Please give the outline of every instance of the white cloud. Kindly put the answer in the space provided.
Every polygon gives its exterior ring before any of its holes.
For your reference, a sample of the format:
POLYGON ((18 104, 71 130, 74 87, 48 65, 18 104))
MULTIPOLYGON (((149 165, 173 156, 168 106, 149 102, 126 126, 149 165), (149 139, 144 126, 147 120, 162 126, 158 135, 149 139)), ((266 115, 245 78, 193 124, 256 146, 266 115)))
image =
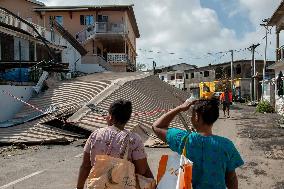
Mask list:
MULTIPOLYGON (((199 65, 205 65, 213 61, 214 57, 210 57, 207 59, 191 59, 188 57, 198 57, 206 55, 207 52, 215 52, 232 49, 247 48, 250 44, 259 42, 265 34, 264 30, 260 28, 259 23, 263 19, 271 16, 281 0, 247 0, 236 0, 235 6, 239 6, 231 13, 227 15, 234 15, 236 11, 248 11, 249 18, 256 31, 246 33, 242 39, 238 39, 234 30, 224 27, 218 18, 215 11, 207 8, 201 7, 200 0, 110 0, 87 0, 83 1, 75 0, 45 0, 46 5, 64 5, 101 4, 135 4, 135 12, 141 36, 137 43, 138 49, 154 50, 164 52, 159 54, 150 52, 138 51, 139 56, 138 61, 150 64, 151 60, 146 58, 155 58, 159 66, 164 65, 178 63, 181 61, 199 65), (175 55, 169 55, 169 52, 175 52, 175 55), (183 57, 183 60, 179 60, 178 57, 183 57)), ((249 53, 236 55, 236 58, 250 58, 249 53)), ((229 60, 230 56, 225 56, 223 60, 229 60)))
POLYGON ((259 25, 262 19, 269 18, 270 18, 272 14, 280 4, 281 0, 238 0, 242 8, 247 9, 249 12, 251 22, 255 24, 255 25, 259 25))

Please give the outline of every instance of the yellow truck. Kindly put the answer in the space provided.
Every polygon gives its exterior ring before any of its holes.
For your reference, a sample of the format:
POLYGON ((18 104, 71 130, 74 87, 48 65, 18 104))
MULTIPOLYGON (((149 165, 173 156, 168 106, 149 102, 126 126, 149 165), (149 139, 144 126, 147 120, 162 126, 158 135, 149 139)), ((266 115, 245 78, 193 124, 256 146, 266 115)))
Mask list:
MULTIPOLYGON (((230 89, 231 84, 231 80, 222 80, 222 81, 204 82, 199 83, 200 97, 200 99, 207 99, 213 96, 213 95, 218 96, 219 94, 220 92, 224 91, 225 87, 229 87, 230 89), (216 94, 217 92, 218 94, 216 94)), ((238 89, 239 91, 240 87, 240 80, 242 79, 234 79, 234 90, 238 89)))
POLYGON ((215 80, 214 82, 203 82, 199 83, 200 95, 200 99, 207 99, 211 97, 215 91, 216 84, 215 80))

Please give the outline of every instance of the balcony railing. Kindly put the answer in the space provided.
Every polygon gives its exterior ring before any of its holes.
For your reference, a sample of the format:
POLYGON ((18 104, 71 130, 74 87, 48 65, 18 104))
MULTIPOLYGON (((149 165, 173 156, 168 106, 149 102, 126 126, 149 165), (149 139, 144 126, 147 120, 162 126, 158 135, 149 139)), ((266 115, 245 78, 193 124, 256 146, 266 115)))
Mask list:
POLYGON ((111 63, 128 63, 131 61, 128 59, 128 55, 123 53, 108 53, 107 57, 107 61, 111 63))
MULTIPOLYGON (((3 10, 0 10, 0 22, 5 23, 5 24, 13 26, 23 30, 36 37, 37 35, 37 34, 30 26, 16 18, 13 15, 9 14, 3 10)), ((38 31, 40 34, 44 36, 45 28, 44 28, 40 26, 30 22, 38 31)))
MULTIPOLYGON (((18 19, 12 15, 1 9, 0 10, 0 22, 4 23, 11 26, 18 28, 28 33, 34 37, 38 37, 38 34, 30 26, 18 19)), ((54 32, 49 31, 45 28, 36 24, 32 23, 33 22, 27 21, 34 26, 34 27, 39 33, 42 36, 48 41, 53 44, 57 45, 66 46, 67 43, 62 36, 60 36, 54 32)))
POLYGON ((81 31, 76 34, 76 39, 81 43, 82 43, 88 39, 93 37, 94 35, 99 34, 125 34, 125 26, 123 23, 119 23, 101 22, 96 22, 95 24, 88 26, 81 31))
POLYGON ((284 45, 282 46, 276 50, 277 56, 277 61, 282 60, 284 60, 284 45))

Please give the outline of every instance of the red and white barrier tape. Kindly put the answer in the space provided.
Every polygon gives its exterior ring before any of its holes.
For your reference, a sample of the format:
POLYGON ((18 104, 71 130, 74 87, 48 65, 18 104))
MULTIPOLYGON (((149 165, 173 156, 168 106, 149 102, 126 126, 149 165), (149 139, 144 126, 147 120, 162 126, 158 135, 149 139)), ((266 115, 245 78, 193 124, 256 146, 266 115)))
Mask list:
MULTIPOLYGON (((132 113, 132 116, 141 116, 146 115, 151 116, 157 114, 157 113, 166 112, 170 111, 172 109, 157 109, 152 111, 146 112, 136 112, 132 113)), ((14 95, 3 90, 2 91, 3 93, 21 102, 25 104, 33 109, 34 109, 44 114, 46 114, 46 111, 44 111, 29 103, 19 98, 14 95)), ((102 117, 96 117, 97 120, 105 120, 105 116, 100 116, 102 117)), ((55 118, 59 120, 60 119, 54 116, 54 118, 55 118)))
MULTIPOLYGON (((47 112, 40 109, 33 105, 29 103, 24 101, 18 97, 17 97, 14 95, 3 90, 2 91, 3 93, 21 102, 25 104, 33 109, 34 109, 44 114, 48 113, 47 112)), ((66 122, 65 120, 60 119, 55 116, 52 115, 53 118, 61 121, 66 122)))
POLYGON ((38 108, 33 105, 28 103, 17 97, 12 94, 9 93, 3 90, 2 91, 3 93, 21 102, 34 109, 42 113, 46 113, 46 112, 38 108))

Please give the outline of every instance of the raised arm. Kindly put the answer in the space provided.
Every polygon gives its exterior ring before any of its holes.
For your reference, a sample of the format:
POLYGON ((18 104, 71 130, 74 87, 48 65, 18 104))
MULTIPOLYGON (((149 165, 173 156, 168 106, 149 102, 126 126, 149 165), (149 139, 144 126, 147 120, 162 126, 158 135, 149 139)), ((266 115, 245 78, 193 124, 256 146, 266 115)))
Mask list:
POLYGON ((154 122, 152 128, 154 132, 162 141, 166 142, 166 137, 167 131, 171 122, 172 122, 175 117, 176 116, 180 113, 184 111, 185 111, 189 110, 190 106, 194 104, 197 101, 189 102, 187 101, 182 104, 183 105, 178 106, 165 114, 158 119, 154 122))

